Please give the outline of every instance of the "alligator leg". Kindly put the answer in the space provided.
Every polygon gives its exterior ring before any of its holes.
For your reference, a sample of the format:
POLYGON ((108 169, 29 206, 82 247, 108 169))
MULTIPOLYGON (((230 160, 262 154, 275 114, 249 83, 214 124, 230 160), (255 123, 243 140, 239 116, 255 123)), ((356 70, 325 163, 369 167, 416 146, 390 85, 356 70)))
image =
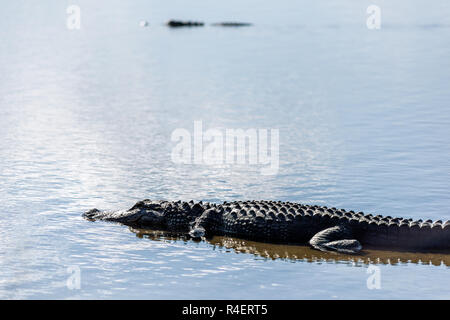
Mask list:
POLYGON ((198 217, 195 220, 192 224, 190 228, 189 235, 194 239, 199 239, 206 236, 207 232, 211 237, 217 225, 221 223, 221 219, 219 217, 221 214, 214 209, 209 209, 204 212, 198 217))
POLYGON ((308 243, 314 248, 323 251, 335 251, 343 253, 357 253, 363 248, 357 239, 351 239, 351 234, 348 229, 342 226, 336 226, 321 231, 314 235, 308 243))

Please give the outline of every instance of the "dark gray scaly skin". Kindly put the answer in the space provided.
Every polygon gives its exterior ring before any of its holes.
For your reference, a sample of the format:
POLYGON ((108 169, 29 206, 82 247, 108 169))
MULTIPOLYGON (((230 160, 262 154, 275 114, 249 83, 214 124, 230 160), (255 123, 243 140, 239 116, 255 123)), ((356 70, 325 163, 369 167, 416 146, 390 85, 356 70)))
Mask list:
POLYGON ((266 242, 293 244, 310 244, 313 248, 325 251, 336 251, 344 253, 357 253, 365 246, 375 248, 397 249, 421 251, 450 249, 450 221, 443 222, 439 220, 435 222, 400 218, 366 215, 361 212, 347 211, 340 209, 278 201, 246 201, 226 202, 222 204, 195 202, 143 200, 137 203, 129 210, 108 212, 94 209, 82 214, 88 220, 103 220, 117 222, 136 228, 148 228, 187 233, 195 239, 220 235, 266 242))

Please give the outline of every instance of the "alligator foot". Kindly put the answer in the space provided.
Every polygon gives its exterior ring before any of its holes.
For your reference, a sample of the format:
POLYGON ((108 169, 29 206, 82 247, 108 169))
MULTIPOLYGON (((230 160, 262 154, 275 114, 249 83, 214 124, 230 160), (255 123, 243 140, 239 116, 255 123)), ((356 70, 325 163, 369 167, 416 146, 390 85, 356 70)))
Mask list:
POLYGON ((314 235, 309 242, 312 247, 319 250, 324 251, 337 251, 337 252, 354 254, 359 252, 362 248, 362 247, 358 240, 352 239, 347 239, 352 236, 346 227, 340 226, 336 226, 321 231, 314 235))
POLYGON ((205 229, 202 227, 198 226, 193 228, 189 231, 189 235, 192 239, 196 240, 200 240, 203 237, 205 236, 205 229))

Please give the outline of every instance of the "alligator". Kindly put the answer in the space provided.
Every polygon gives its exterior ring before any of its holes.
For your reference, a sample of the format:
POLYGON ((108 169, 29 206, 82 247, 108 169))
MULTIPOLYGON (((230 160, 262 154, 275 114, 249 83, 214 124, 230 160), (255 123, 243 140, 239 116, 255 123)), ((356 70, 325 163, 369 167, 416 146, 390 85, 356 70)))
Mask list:
MULTIPOLYGON (((167 26, 174 28, 183 27, 200 27, 205 25, 205 22, 193 21, 192 21, 170 20, 167 22, 167 26)), ((253 25, 251 23, 241 22, 218 22, 220 23, 216 23, 210 24, 214 26, 231 27, 242 27, 249 26, 253 25)))
POLYGON ((204 26, 204 22, 190 21, 171 20, 167 22, 167 26, 176 28, 177 27, 193 27, 204 26))
POLYGON ((333 251, 341 253, 355 254, 361 251, 363 246, 370 248, 381 248, 420 251, 450 250, 450 221, 425 221, 368 214, 323 206, 276 201, 244 201, 224 202, 220 204, 206 202, 151 200, 147 199, 137 202, 131 209, 116 211, 103 211, 93 209, 82 214, 86 219, 111 221, 137 228, 147 228, 185 233, 193 239, 200 239, 217 235, 233 237, 264 242, 288 244, 309 244, 312 248, 324 251, 333 251))

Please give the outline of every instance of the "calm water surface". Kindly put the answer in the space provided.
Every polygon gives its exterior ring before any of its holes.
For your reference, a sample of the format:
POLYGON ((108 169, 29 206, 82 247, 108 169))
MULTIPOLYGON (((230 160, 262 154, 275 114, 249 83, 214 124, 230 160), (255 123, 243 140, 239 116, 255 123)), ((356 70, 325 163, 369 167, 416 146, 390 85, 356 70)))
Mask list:
POLYGON ((275 3, 228 1, 220 3, 203 0, 189 5, 184 1, 76 1, 81 9, 81 30, 70 31, 66 28, 66 2, 48 1, 7 1, 0 12, 0 270, 0 298, 178 298, 257 298, 280 299, 305 298, 450 298, 449 256, 368 252, 360 259, 339 255, 325 255, 307 248, 266 245, 226 238, 197 242, 133 230, 121 225, 83 221, 80 213, 94 207, 109 209, 128 208, 142 198, 219 201, 243 199, 267 199, 306 202, 386 215, 449 220, 450 142, 450 6, 447 1, 400 1, 378 1, 382 11, 382 29, 373 32, 366 27, 368 1, 326 2, 315 3, 283 0, 275 3), (205 128, 276 128, 280 130, 280 167, 277 175, 262 176, 258 166, 240 165, 214 166, 173 164, 170 155, 173 145, 169 136, 177 128, 193 129, 194 120, 202 120, 205 128), (171 18, 203 20, 208 23, 231 20, 254 22, 254 27, 234 29, 211 27, 170 30, 161 24, 171 18), (381 289, 367 289, 369 264, 380 266, 381 289), (71 270, 80 268, 80 289, 70 289, 67 285, 71 270), (138 26, 143 18, 151 23, 147 29, 138 26))

